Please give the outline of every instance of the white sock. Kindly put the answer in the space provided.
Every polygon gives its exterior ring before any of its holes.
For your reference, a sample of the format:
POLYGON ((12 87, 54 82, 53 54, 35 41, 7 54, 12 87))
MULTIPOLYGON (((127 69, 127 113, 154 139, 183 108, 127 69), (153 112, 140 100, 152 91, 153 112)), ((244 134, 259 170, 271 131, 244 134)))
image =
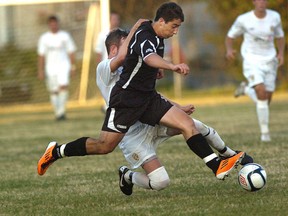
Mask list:
POLYGON ((61 90, 59 93, 59 99, 58 97, 59 103, 59 104, 57 112, 57 116, 60 116, 65 114, 66 110, 66 105, 68 97, 68 91, 66 90, 61 90))
POLYGON ((221 153, 221 155, 229 157, 232 156, 236 154, 237 153, 225 145, 224 141, 221 138, 217 132, 217 131, 210 127, 209 127, 200 121, 196 119, 193 119, 197 130, 202 134, 207 141, 209 145, 215 149, 219 152, 223 150, 226 146, 227 150, 223 153, 221 153))
POLYGON ((256 93, 254 89, 255 88, 252 88, 248 86, 246 86, 244 91, 247 96, 249 96, 252 100, 253 101, 256 103, 257 103, 257 99, 258 101, 256 93))
POLYGON ((53 107, 55 115, 57 116, 58 106, 59 105, 58 100, 58 94, 55 94, 51 93, 50 96, 50 101, 53 107))
POLYGON ((60 154, 63 159, 65 157, 64 150, 66 146, 66 144, 64 144, 60 146, 60 154))
MULTIPOLYGON (((147 189, 151 189, 149 185, 149 180, 150 180, 146 174, 138 172, 133 172, 132 179, 132 183, 142 188, 147 189)), ((127 179, 126 177, 126 173, 125 175, 125 179, 127 179)), ((127 175, 129 175, 128 173, 127 175)))
POLYGON ((259 124, 261 133, 269 133, 269 109, 268 100, 258 100, 256 106, 256 108, 258 119, 259 124))

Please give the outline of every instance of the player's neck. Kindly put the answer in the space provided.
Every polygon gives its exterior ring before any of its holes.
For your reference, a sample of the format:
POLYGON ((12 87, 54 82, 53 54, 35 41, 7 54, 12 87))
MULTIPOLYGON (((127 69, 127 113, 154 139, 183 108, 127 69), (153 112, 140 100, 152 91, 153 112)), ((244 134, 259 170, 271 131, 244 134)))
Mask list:
POLYGON ((254 10, 254 13, 257 18, 261 19, 265 17, 267 13, 266 10, 254 10))

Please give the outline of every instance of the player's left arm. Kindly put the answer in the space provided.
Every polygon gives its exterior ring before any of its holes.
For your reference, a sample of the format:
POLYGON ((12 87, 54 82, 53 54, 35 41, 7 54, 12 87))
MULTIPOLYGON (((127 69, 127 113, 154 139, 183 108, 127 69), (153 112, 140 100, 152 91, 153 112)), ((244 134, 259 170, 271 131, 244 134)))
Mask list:
POLYGON ((156 53, 150 53, 149 55, 144 58, 145 63, 150 66, 156 68, 171 70, 180 74, 186 75, 188 74, 190 70, 188 65, 184 63, 176 64, 169 62, 164 59, 156 53))
POLYGON ((284 57, 285 45, 285 41, 284 37, 279 37, 281 38, 276 38, 276 44, 278 52, 277 55, 278 63, 278 67, 282 66, 284 63, 284 57))

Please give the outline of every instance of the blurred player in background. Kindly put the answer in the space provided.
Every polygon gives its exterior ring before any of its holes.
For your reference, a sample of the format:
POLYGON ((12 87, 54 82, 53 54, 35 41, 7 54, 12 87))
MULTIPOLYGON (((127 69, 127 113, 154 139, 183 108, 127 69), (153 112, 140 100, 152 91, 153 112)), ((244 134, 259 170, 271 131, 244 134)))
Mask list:
POLYGON ((235 97, 246 94, 256 103, 256 108, 261 134, 261 142, 267 142, 271 141, 269 130, 269 107, 275 87, 277 74, 277 68, 284 64, 284 51, 285 45, 284 34, 281 23, 281 19, 279 13, 275 11, 267 9, 267 0, 253 0, 254 10, 248 12, 237 17, 236 20, 230 29, 226 38, 225 44, 226 46, 226 56, 228 60, 234 60, 236 51, 233 48, 233 43, 234 39, 241 35, 245 36, 241 48, 241 52, 243 59, 243 73, 248 82, 247 86, 245 82, 242 82, 235 92, 235 97), (274 37, 276 40, 278 54, 274 45, 274 37))
POLYGON ((96 54, 96 63, 98 63, 104 59, 107 59, 107 50, 106 52, 105 42, 106 38, 110 31, 120 26, 121 19, 119 14, 115 12, 111 12, 110 17, 110 29, 103 31, 102 31, 98 34, 94 49, 96 54))
MULTIPOLYGON (((172 136, 182 134, 178 131, 161 125, 152 126, 138 122, 132 125, 120 143, 119 146, 132 169, 135 169, 141 166, 145 171, 145 173, 132 171, 125 166, 121 166, 119 169, 119 186, 122 192, 126 195, 131 195, 133 191, 133 184, 146 189, 161 190, 167 187, 170 181, 168 174, 165 168, 161 163, 156 154, 156 150, 158 145, 172 136)), ((105 42, 108 53, 108 58, 102 61, 98 64, 96 76, 97 77, 96 82, 106 103, 109 104, 110 93, 114 85, 119 79, 122 72, 122 65, 127 52, 128 43, 139 25, 143 20, 139 20, 133 27, 128 35, 124 30, 118 29, 112 30, 107 37, 105 42)), ((212 128, 193 118, 197 129, 205 138, 210 145, 218 151, 220 156, 226 158, 233 156, 238 153, 228 147, 227 147, 216 131, 212 128)), ((189 115, 194 111, 194 106, 191 105, 183 106, 173 103, 189 115)), ((253 159, 246 154, 241 163, 242 164, 253 162, 253 159)))
POLYGON ((82 137, 63 145, 59 145, 54 141, 49 143, 44 153, 38 163, 38 174, 43 175, 51 164, 57 160, 64 157, 107 154, 113 151, 121 141, 132 125, 139 121, 153 126, 157 125, 165 125, 180 131, 188 146, 198 157, 202 159, 215 175, 217 179, 224 179, 241 160, 244 156, 245 152, 240 152, 233 156, 224 160, 220 159, 213 151, 204 137, 196 128, 193 120, 182 110, 172 104, 155 91, 156 77, 159 76, 159 69, 166 69, 184 75, 189 74, 189 66, 183 63, 179 64, 174 64, 163 59, 164 47, 163 40, 172 36, 177 33, 181 24, 184 20, 184 15, 180 6, 173 2, 168 2, 161 5, 157 10, 154 22, 148 21, 142 23, 133 36, 130 42, 120 78, 112 89, 109 100, 109 107, 107 111, 100 135, 97 139, 90 137, 82 137))
POLYGON ((50 16, 48 19, 48 23, 49 31, 43 34, 40 38, 38 44, 38 78, 41 80, 46 80, 47 87, 50 94, 50 100, 54 109, 56 120, 66 120, 66 105, 68 98, 68 88, 70 79, 70 75, 74 75, 76 69, 75 64, 75 58, 74 54, 76 50, 75 44, 70 34, 65 31, 59 30, 59 19, 55 16, 50 16))

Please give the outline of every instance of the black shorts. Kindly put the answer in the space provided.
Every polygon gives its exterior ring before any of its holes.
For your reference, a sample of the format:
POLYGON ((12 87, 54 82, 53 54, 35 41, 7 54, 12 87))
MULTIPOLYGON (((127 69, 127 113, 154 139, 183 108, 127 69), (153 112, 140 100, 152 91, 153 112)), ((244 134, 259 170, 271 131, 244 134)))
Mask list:
POLYGON ((129 127, 136 123, 137 121, 154 126, 159 123, 161 119, 165 114, 173 105, 159 94, 155 91, 151 92, 141 92, 131 91, 120 88, 114 87, 111 93, 109 107, 106 112, 105 120, 101 130, 106 131, 124 133, 128 131, 129 127))

